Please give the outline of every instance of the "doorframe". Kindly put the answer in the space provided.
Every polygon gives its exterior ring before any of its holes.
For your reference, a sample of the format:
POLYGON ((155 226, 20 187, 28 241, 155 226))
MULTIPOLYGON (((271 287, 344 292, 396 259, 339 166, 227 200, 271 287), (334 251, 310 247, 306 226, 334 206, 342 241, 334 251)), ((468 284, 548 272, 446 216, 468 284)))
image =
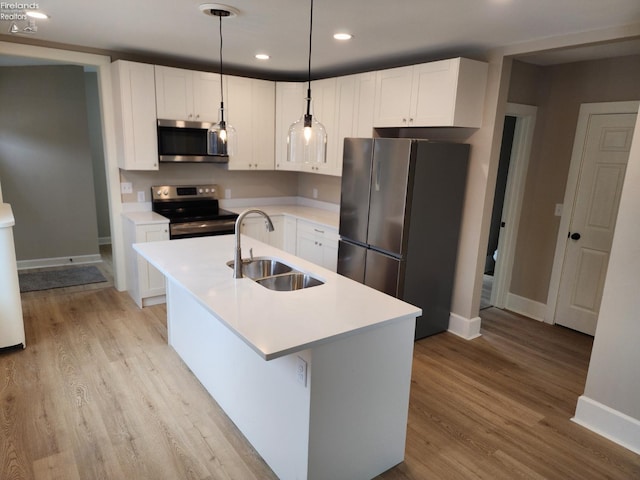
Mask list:
POLYGON ((638 114, 640 102, 635 101, 582 103, 580 109, 565 192, 552 269, 544 318, 545 323, 554 324, 561 278, 565 260, 567 241, 567 235, 573 214, 575 198, 582 166, 582 161, 588 130, 591 115, 600 114, 623 114, 627 113, 638 114))
POLYGON ((122 291, 126 289, 126 282, 123 233, 121 220, 122 206, 120 191, 120 174, 116 152, 116 138, 111 79, 111 60, 110 56, 23 44, 0 41, 0 55, 9 56, 27 57, 36 60, 40 59, 69 64, 96 67, 98 77, 98 90, 101 113, 103 144, 104 153, 112 246, 114 285, 117 290, 122 291))
POLYGON ((494 280, 490 300, 493 306, 505 309, 509 285, 510 287, 515 256, 515 251, 524 193, 524 188, 526 180, 536 121, 537 107, 523 104, 507 103, 505 115, 516 117, 516 122, 512 146, 501 220, 505 222, 505 227, 501 229, 498 239, 498 255, 494 269, 494 280))

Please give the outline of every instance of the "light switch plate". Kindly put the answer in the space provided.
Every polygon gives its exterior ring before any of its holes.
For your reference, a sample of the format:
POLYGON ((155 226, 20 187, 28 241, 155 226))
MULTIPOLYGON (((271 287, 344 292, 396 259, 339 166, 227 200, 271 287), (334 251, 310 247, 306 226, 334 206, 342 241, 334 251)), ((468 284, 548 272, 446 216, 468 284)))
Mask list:
POLYGON ((562 216, 563 204, 556 204, 555 207, 555 216, 562 216))

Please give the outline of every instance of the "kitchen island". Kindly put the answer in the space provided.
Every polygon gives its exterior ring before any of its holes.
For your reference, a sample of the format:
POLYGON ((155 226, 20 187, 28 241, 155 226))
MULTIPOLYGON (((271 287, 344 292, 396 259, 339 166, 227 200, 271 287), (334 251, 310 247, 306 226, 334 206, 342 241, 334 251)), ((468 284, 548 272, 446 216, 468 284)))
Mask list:
POLYGON ((415 321, 420 309, 246 236, 241 238, 245 258, 251 248, 255 257, 270 256, 322 280, 324 284, 294 291, 272 291, 248 278, 235 279, 227 262, 233 259, 234 235, 135 244, 135 249, 166 276, 168 341, 196 376, 276 474, 283 479, 360 479, 371 478, 401 462, 404 456, 415 321))

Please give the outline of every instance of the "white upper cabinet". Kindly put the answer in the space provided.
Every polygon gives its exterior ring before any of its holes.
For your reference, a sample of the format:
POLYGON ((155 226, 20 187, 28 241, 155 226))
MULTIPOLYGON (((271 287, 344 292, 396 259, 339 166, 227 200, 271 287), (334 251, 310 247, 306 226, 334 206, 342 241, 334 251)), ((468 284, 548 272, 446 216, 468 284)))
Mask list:
POLYGON ((225 99, 225 109, 227 121, 235 128, 237 137, 236 152, 230 156, 228 166, 229 170, 274 170, 275 141, 275 82, 232 76, 224 77, 228 83, 228 93, 225 99))
POLYGON ((327 132, 327 142, 326 163, 317 165, 307 165, 288 161, 286 139, 289 126, 304 114, 307 82, 278 82, 276 86, 276 169, 300 171, 339 176, 341 175, 344 137, 358 136, 371 137, 373 128, 373 112, 375 93, 375 72, 319 80, 312 82, 312 113, 317 120, 323 124, 327 132))
POLYGON ((340 176, 342 172, 342 161, 344 145, 344 139, 348 137, 371 137, 373 130, 373 112, 375 93, 375 73, 370 72, 361 74, 338 77, 336 88, 336 101, 335 130, 334 141, 330 142, 331 153, 335 159, 332 174, 340 176))
POLYGON ((336 125, 336 78, 330 78, 321 80, 313 81, 311 85, 311 112, 315 119, 322 124, 325 128, 327 136, 326 157, 324 163, 302 164, 301 169, 303 171, 332 175, 336 174, 337 155, 336 144, 337 146, 336 125))
POLYGON ((419 127, 442 126, 471 127, 481 127, 488 66, 486 63, 462 58, 455 58, 429 63, 378 71, 376 81, 374 127, 419 127))
POLYGON ((158 170, 157 129, 156 108, 154 78, 154 69, 153 65, 137 63, 119 60, 111 64, 117 151, 119 167, 128 170, 158 170))
POLYGON ((157 117, 161 119, 196 121, 214 122, 218 121, 218 112, 220 104, 220 75, 216 73, 201 72, 162 66, 155 66, 156 97, 157 117))
POLYGON ((289 161, 287 157, 287 140, 288 130, 291 124, 301 118, 305 110, 306 83, 300 82, 276 82, 276 89, 275 128, 275 170, 291 170, 296 171, 301 169, 299 164, 289 161))

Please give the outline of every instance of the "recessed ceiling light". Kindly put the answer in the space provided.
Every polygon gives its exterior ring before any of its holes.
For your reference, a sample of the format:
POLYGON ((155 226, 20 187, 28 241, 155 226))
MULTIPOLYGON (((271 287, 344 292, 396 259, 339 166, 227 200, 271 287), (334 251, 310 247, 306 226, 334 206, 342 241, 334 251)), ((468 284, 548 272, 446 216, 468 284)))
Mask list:
POLYGON ((333 35, 333 38, 337 40, 342 40, 342 41, 346 40, 350 40, 352 37, 352 35, 348 33, 344 32, 340 32, 333 35))
POLYGON ((270 59, 270 56, 267 54, 260 53, 255 55, 255 58, 261 60, 266 60, 270 59))
POLYGON ((47 19, 50 17, 49 16, 42 12, 36 11, 26 11, 25 14, 30 17, 32 18, 39 19, 47 19))

